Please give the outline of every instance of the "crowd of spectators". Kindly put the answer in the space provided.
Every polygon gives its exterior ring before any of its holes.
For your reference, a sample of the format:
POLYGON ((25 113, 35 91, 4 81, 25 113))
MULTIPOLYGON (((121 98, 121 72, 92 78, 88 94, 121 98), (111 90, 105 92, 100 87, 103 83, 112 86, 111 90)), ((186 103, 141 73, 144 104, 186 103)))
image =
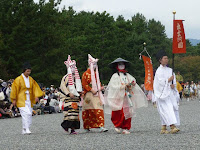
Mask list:
MULTIPOLYGON (((33 110, 32 115, 40 115, 47 114, 58 113, 62 112, 62 104, 63 104, 60 100, 60 93, 58 88, 54 88, 54 85, 51 85, 51 87, 41 87, 41 88, 45 94, 46 95, 40 98, 39 97, 39 102, 38 102, 33 106, 33 110)), ((12 79, 11 79, 8 81, 3 81, 1 78, 0 80, 0 86, 1 84, 0 91, 0 119, 8 118, 12 118, 21 116, 18 108, 12 104, 10 97, 10 94, 12 89, 11 87, 14 80, 12 79)))

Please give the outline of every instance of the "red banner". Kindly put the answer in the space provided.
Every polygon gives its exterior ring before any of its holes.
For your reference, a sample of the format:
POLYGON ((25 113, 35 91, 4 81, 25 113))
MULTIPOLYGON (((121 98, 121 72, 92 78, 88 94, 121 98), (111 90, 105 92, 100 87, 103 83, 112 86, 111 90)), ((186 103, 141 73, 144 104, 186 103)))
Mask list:
POLYGON ((174 20, 173 29, 174 30, 173 33, 173 51, 174 55, 176 53, 186 53, 186 45, 185 34, 183 24, 183 20, 174 20))
POLYGON ((142 55, 143 61, 144 61, 145 71, 145 80, 144 85, 146 90, 151 91, 153 91, 153 68, 151 60, 149 57, 142 55))

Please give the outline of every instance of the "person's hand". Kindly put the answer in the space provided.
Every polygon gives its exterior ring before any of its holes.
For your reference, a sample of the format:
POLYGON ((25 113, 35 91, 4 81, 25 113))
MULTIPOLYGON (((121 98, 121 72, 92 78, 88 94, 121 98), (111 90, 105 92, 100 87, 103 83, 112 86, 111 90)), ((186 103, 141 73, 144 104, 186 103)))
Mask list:
POLYGON ((36 103, 39 102, 39 98, 36 97, 35 100, 36 103))
POLYGON ((83 91, 79 92, 79 93, 81 97, 84 96, 84 91, 83 91))
POLYGON ((82 98, 83 97, 84 97, 85 94, 83 90, 80 94, 82 98))
POLYGON ((174 75, 172 75, 168 80, 168 82, 170 82, 174 79, 174 75))
POLYGON ((170 85, 173 90, 175 86, 174 85, 173 83, 172 85, 170 85))
POLYGON ((137 84, 135 83, 137 82, 133 81, 130 83, 134 86, 137 84))
POLYGON ((91 91, 93 94, 94 96, 98 91, 91 89, 91 91))
POLYGON ((127 88, 126 87, 125 83, 124 85, 123 83, 120 88, 120 90, 127 88))
POLYGON ((13 106, 16 106, 16 100, 12 100, 14 101, 12 102, 13 106))
POLYGON ((126 84, 126 89, 131 90, 132 89, 131 84, 126 84))
POLYGON ((5 113, 11 117, 12 117, 12 112, 10 110, 6 112, 5 113))
POLYGON ((71 93, 69 94, 70 98, 74 98, 74 94, 71 93))
POLYGON ((102 86, 101 89, 102 92, 104 90, 104 86, 102 86))

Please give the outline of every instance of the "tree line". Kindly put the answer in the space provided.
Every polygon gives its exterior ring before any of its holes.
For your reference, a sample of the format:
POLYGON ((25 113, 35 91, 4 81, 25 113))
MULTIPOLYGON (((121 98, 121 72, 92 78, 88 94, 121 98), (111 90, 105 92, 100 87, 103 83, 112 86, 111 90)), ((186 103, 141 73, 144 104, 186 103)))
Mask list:
MULTIPOLYGON (((48 86, 51 84, 59 85, 62 76, 66 74, 66 69, 64 62, 67 58, 68 54, 70 54, 72 58, 76 60, 80 75, 88 68, 87 55, 90 54, 94 57, 99 59, 98 65, 102 83, 107 84, 112 74, 112 70, 109 68, 108 64, 118 57, 121 57, 130 61, 132 63, 127 70, 136 78, 138 83, 143 83, 144 79, 144 66, 143 61, 139 59, 139 54, 143 49, 143 43, 146 42, 148 51, 152 57, 154 69, 159 65, 155 57, 156 53, 161 49, 165 49, 171 57, 172 39, 167 38, 165 31, 165 27, 161 22, 154 19, 147 20, 142 14, 138 13, 133 15, 131 19, 127 20, 121 15, 115 18, 107 12, 85 12, 87 11, 76 12, 72 7, 66 8, 64 7, 60 9, 59 6, 62 0, 50 0, 46 3, 45 0, 40 0, 38 4, 31 0, 1 0, 0 5, 0 66, 1 70, 0 75, 2 79, 8 79, 17 77, 22 71, 22 66, 24 62, 29 61, 32 66, 32 76, 38 81, 48 86)), ((181 55, 177 55, 178 64, 186 60, 182 57, 195 57, 200 54, 200 44, 193 46, 187 40, 187 54, 181 55)), ((187 67, 182 66, 182 67, 175 62, 175 66, 185 75, 187 79, 191 78, 186 69, 187 67)))

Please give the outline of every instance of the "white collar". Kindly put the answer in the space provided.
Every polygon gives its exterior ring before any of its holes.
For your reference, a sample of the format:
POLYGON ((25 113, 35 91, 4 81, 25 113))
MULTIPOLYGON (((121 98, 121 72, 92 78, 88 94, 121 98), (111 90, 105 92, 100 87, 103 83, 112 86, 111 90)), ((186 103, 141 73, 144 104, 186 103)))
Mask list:
POLYGON ((22 72, 22 76, 26 79, 29 79, 29 75, 27 78, 22 72))
POLYGON ((22 72, 22 75, 24 79, 25 84, 27 88, 30 88, 29 75, 27 78, 22 72))
POLYGON ((162 68, 167 68, 167 66, 163 66, 161 63, 160 66, 162 68))

